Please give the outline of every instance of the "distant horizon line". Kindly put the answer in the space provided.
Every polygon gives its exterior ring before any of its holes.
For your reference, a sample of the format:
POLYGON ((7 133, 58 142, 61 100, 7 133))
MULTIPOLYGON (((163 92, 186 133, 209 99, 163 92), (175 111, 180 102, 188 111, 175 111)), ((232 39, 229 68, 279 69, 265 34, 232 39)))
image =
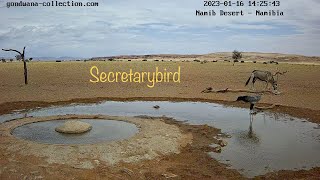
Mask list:
MULTIPOLYGON (((104 58, 114 58, 124 56, 134 56, 138 57, 145 56, 169 56, 167 55, 176 56, 199 56, 215 54, 226 54, 234 52, 232 51, 228 51, 230 52, 224 51, 221 52, 215 52, 200 54, 176 54, 170 53, 156 54, 158 53, 150 54, 127 54, 115 55, 97 56, 85 57, 65 56, 26 56, 29 58, 33 57, 31 58, 38 60, 42 60, 40 59, 47 60, 64 60, 62 59, 68 60, 85 59, 104 58)), ((314 57, 320 57, 320 55, 313 55, 293 54, 288 53, 270 52, 264 52, 244 51, 239 51, 242 53, 248 53, 267 54, 275 54, 284 55, 295 56, 314 57)), ((0 58, 3 59, 3 58, 8 59, 14 59, 15 61, 15 58, 11 56, 1 56, 0 58)))

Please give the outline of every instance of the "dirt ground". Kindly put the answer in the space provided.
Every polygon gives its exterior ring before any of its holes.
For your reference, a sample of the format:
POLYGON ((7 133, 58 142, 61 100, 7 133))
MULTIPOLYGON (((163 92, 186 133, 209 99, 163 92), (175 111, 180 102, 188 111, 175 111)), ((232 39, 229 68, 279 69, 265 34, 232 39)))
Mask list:
MULTIPOLYGON (((234 66, 228 62, 211 62, 203 64, 195 62, 133 62, 64 62, 60 63, 52 62, 36 62, 28 63, 29 75, 29 84, 25 87, 23 76, 23 67, 22 63, 0 63, 0 103, 1 107, 0 114, 8 113, 12 110, 26 107, 39 105, 48 102, 69 101, 94 101, 106 99, 131 100, 141 99, 150 100, 178 100, 182 101, 187 100, 195 101, 224 102, 231 104, 238 104, 234 102, 239 95, 243 95, 248 93, 201 93, 201 91, 208 87, 216 89, 223 89, 227 88, 236 89, 250 88, 244 86, 252 71, 256 69, 263 70, 268 70, 272 72, 281 71, 289 71, 284 75, 279 77, 278 84, 281 95, 263 95, 261 103, 281 105, 287 112, 291 111, 297 116, 301 116, 310 119, 315 122, 319 122, 320 100, 320 65, 314 65, 281 64, 243 63, 239 63, 234 66), (154 71, 157 66, 160 70, 165 68, 169 71, 176 71, 179 66, 181 67, 181 83, 157 83, 154 88, 148 88, 146 83, 96 83, 94 84, 89 81, 92 77, 89 71, 92 66, 97 66, 102 71, 124 71, 128 72, 130 68, 137 71, 154 71), (304 109, 301 111, 297 112, 297 109, 304 109)), ((256 89, 263 89, 265 83, 257 82, 256 89)))
MULTIPOLYGON (((18 109, 25 109, 55 105, 68 104, 78 102, 95 102, 105 100, 152 100, 195 101, 216 102, 231 106, 248 107, 247 104, 234 102, 237 97, 248 93, 200 93, 209 86, 215 89, 245 89, 244 84, 254 69, 273 71, 289 71, 285 75, 279 77, 279 87, 280 95, 273 95, 267 94, 262 96, 261 105, 278 104, 272 111, 283 112, 298 117, 305 118, 312 122, 320 123, 320 65, 289 64, 285 63, 275 64, 249 63, 238 63, 234 66, 229 62, 211 62, 207 63, 191 62, 123 62, 34 62, 28 63, 29 75, 29 84, 25 87, 23 76, 23 63, 0 63, 0 114, 5 114, 18 109), (93 65, 104 71, 127 71, 131 68, 138 71, 154 71, 156 67, 173 71, 181 66, 181 83, 157 83, 154 88, 148 88, 146 84, 124 83, 98 83, 94 84, 89 82, 91 77, 89 71, 93 65)), ((12 170, 25 175, 31 172, 36 171, 32 177, 55 174, 57 170, 61 171, 55 178, 70 177, 82 177, 86 179, 161 179, 177 174, 176 179, 238 179, 245 178, 236 171, 230 170, 210 157, 205 152, 212 150, 208 145, 214 141, 212 137, 219 133, 219 130, 203 126, 192 126, 179 123, 172 120, 166 120, 168 124, 173 123, 186 133, 191 132, 193 136, 193 143, 181 149, 181 153, 164 156, 154 160, 144 161, 137 164, 119 164, 115 167, 102 166, 93 170, 86 170, 70 168, 66 165, 57 164, 51 167, 39 167, 35 165, 43 160, 34 157, 33 165, 27 165, 16 163, 17 168, 12 170)), ((282 171, 268 174, 257 178, 262 179, 304 179, 318 179, 320 172, 320 167, 307 171, 282 171)), ((1 164, 5 163, 9 160, 5 154, 0 158, 1 164)), ((263 88, 265 84, 257 82, 257 89, 263 88)), ((21 176, 11 176, 18 179, 22 177, 21 176)))

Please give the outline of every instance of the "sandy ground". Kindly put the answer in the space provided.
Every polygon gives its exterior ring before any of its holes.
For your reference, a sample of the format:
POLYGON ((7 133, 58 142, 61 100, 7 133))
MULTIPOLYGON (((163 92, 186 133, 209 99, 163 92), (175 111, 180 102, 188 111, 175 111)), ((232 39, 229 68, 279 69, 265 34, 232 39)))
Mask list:
MULTIPOLYGON (((222 94, 208 93, 201 93, 201 91, 208 87, 212 87, 215 89, 223 89, 228 88, 237 89, 250 88, 243 86, 254 69, 273 71, 289 71, 284 76, 280 76, 278 84, 281 95, 264 95, 260 103, 275 104, 280 105, 288 109, 288 107, 302 109, 304 110, 294 115, 308 118, 309 114, 312 120, 319 122, 320 97, 320 66, 314 65, 281 64, 277 65, 273 64, 249 63, 239 63, 234 66, 228 62, 207 63, 203 64, 194 62, 64 62, 60 63, 52 62, 34 62, 28 64, 29 70, 29 84, 25 87, 23 76, 23 67, 22 63, 0 63, 0 94, 1 114, 9 112, 14 109, 25 108, 36 102, 40 105, 46 102, 68 101, 78 99, 88 99, 97 98, 93 101, 107 99, 117 99, 121 100, 128 99, 169 100, 225 101, 230 102, 235 101, 237 96, 247 94, 245 93, 226 93, 222 94), (154 71, 156 67, 170 71, 176 71, 179 66, 181 67, 181 83, 157 83, 154 88, 148 88, 146 83, 142 84, 132 83, 98 83, 94 84, 88 81, 93 78, 89 72, 91 67, 95 65, 102 71, 127 71, 131 68, 138 71, 154 71)), ((261 89, 264 87, 264 83, 257 82, 256 87, 261 89)), ((296 109, 286 111, 296 112, 296 109)))
MULTIPOLYGON (((75 102, 96 102, 102 100, 160 100, 217 102, 233 106, 249 107, 247 104, 233 102, 238 97, 247 93, 200 93, 206 88, 223 89, 227 88, 238 89, 243 89, 246 81, 253 70, 288 71, 286 75, 279 77, 279 87, 280 95, 263 95, 261 104, 278 104, 272 111, 283 112, 299 117, 306 118, 310 121, 320 123, 320 66, 282 63, 278 65, 257 63, 239 63, 234 66, 228 62, 211 62, 202 64, 195 62, 130 62, 36 62, 28 63, 29 73, 29 84, 25 87, 23 77, 23 63, 0 63, 0 114, 9 113, 13 110, 47 106, 52 105, 67 104, 75 102), (94 84, 89 82, 91 77, 89 71, 94 64, 104 71, 127 71, 131 68, 138 71, 154 71, 156 67, 173 71, 177 70, 179 65, 181 69, 181 83, 161 83, 152 88, 148 88, 146 84, 124 83, 100 83, 94 84)), ((82 170, 71 168, 66 165, 57 164, 49 168, 43 167, 36 166, 45 160, 32 155, 19 157, 23 162, 30 158, 34 158, 34 165, 27 165, 19 162, 13 163, 13 167, 8 167, 7 172, 26 174, 36 171, 32 177, 53 175, 57 170, 62 171, 54 178, 70 177, 82 177, 86 179, 104 178, 119 179, 158 179, 175 174, 179 174, 178 179, 238 179, 243 178, 238 172, 228 169, 223 165, 210 158, 205 152, 212 150, 207 146, 215 140, 211 138, 217 134, 219 130, 204 126, 191 126, 177 123, 168 119, 167 124, 174 123, 183 133, 192 133, 193 139, 192 143, 181 149, 179 154, 169 155, 161 157, 156 160, 147 160, 137 164, 118 164, 117 167, 101 166, 92 170, 82 170)), ((320 169, 316 168, 309 171, 282 171, 257 178, 277 179, 282 177, 317 179, 320 169)), ((2 155, 1 164, 6 163, 10 160, 9 155, 2 155)), ((263 83, 257 82, 257 89, 264 87, 263 83)), ((11 176, 17 179, 25 176, 11 176)))

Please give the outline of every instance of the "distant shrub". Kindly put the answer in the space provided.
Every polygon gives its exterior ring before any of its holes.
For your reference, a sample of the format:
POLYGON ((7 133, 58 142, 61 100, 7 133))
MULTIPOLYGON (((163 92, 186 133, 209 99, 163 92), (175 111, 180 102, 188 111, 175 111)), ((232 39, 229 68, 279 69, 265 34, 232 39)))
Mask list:
POLYGON ((142 61, 147 61, 147 59, 143 59, 142 61))
POLYGON ((132 60, 127 60, 130 61, 132 60))
POLYGON ((241 61, 241 63, 244 63, 244 61, 241 61))
POLYGON ((270 60, 272 61, 269 61, 270 64, 280 64, 276 61, 270 60))
POLYGON ((253 61, 253 63, 256 63, 258 61, 253 61))
POLYGON ((194 59, 196 60, 192 60, 195 62, 200 62, 200 60, 194 59))
POLYGON ((243 58, 242 57, 242 53, 236 50, 234 50, 232 56, 233 59, 236 60, 243 58))
POLYGON ((156 59, 156 60, 153 61, 160 61, 156 59))
POLYGON ((56 62, 63 62, 60 60, 56 60, 56 62))

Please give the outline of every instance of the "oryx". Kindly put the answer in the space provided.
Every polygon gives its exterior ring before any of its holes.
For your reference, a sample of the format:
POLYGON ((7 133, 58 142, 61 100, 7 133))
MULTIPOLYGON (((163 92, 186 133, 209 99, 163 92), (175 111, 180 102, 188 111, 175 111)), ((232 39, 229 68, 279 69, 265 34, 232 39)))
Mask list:
POLYGON ((247 81, 245 85, 247 86, 250 81, 251 78, 252 80, 252 88, 254 88, 254 84, 257 79, 261 81, 262 81, 266 82, 266 86, 265 89, 269 88, 268 87, 269 82, 273 87, 273 88, 276 92, 277 88, 277 82, 274 78, 274 74, 273 76, 272 73, 268 71, 254 70, 251 74, 251 75, 247 81))

